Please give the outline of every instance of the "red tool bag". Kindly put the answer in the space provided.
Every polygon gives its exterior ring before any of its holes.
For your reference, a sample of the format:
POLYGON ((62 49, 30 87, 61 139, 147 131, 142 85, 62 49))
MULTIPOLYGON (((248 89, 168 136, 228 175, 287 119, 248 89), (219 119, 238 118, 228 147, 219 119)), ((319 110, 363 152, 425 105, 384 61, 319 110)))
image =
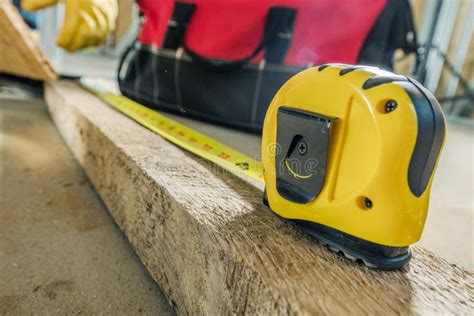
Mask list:
POLYGON ((189 0, 183 1, 161 0, 140 0, 139 5, 142 15, 143 22, 138 39, 125 53, 119 67, 119 86, 124 95, 152 108, 169 111, 252 131, 261 130, 266 110, 274 94, 290 77, 307 67, 333 62, 353 64, 358 63, 381 65, 390 68, 394 50, 400 47, 407 52, 415 50, 414 31, 408 0, 189 0), (411 32, 413 36, 406 36, 411 32))

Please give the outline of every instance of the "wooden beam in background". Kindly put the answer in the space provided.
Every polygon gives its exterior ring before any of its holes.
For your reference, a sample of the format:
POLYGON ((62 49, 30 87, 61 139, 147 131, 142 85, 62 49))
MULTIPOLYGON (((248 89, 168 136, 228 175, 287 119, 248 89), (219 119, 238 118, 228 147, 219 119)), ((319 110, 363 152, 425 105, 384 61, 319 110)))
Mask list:
POLYGON ((0 72, 2 72, 38 80, 51 81, 57 77, 56 72, 43 54, 37 43, 33 38, 30 30, 14 6, 8 1, 4 0, 0 0, 0 72))

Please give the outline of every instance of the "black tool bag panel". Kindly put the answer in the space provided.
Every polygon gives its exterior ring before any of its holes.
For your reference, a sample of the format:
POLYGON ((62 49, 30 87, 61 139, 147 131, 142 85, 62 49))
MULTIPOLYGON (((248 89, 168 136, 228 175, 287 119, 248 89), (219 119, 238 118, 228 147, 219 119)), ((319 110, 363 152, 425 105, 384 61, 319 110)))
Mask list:
POLYGON ((247 63, 239 68, 221 71, 203 66, 193 61, 180 50, 154 49, 150 47, 136 44, 124 77, 120 82, 120 88, 123 94, 139 102, 152 108, 165 110, 241 129, 260 132, 267 107, 278 90, 289 78, 305 68, 271 65, 264 63, 256 64, 247 63))

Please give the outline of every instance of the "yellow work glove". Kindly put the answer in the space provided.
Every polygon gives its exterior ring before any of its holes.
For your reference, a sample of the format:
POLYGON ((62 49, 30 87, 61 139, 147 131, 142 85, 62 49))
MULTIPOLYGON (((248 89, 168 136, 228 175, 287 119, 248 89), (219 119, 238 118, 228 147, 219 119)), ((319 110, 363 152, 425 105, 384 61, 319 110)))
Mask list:
POLYGON ((109 33, 115 30, 115 24, 117 16, 118 8, 117 0, 22 0, 21 4, 24 9, 30 11, 36 11, 58 3, 60 1, 65 3, 65 12, 63 25, 57 37, 57 45, 65 49, 70 52, 74 52, 85 47, 96 46, 104 43, 109 33))

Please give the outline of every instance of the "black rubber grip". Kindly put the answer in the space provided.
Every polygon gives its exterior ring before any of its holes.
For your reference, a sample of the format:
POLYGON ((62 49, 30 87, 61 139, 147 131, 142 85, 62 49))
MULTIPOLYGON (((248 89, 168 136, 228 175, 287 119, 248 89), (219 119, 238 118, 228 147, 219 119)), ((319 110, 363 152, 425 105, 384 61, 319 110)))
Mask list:
POLYGON ((408 78, 408 82, 396 82, 399 86, 403 87, 410 97, 413 103, 417 117, 418 131, 415 147, 410 162, 408 173, 408 182, 410 189, 414 195, 418 197, 422 195, 425 191, 435 167, 444 140, 446 127, 441 107, 433 95, 419 83, 412 79, 408 78))

